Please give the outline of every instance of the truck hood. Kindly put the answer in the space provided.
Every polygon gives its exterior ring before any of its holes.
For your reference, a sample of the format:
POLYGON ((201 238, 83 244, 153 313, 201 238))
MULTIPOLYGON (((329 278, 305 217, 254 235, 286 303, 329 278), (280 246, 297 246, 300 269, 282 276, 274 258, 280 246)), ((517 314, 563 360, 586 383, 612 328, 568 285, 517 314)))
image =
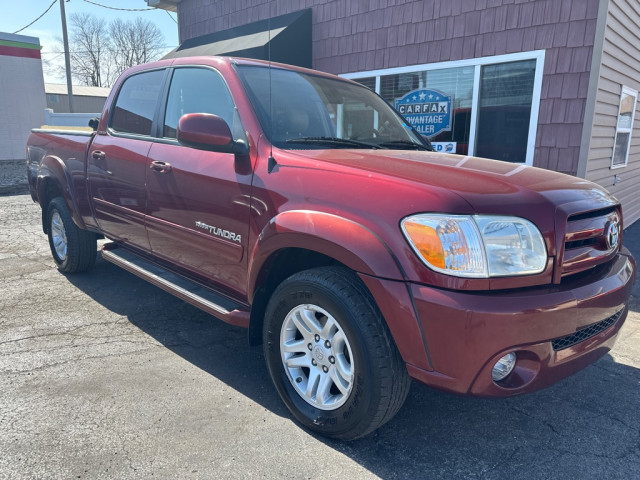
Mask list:
POLYGON ((289 152, 313 160, 335 164, 419 183, 456 194, 468 202, 476 213, 490 213, 529 216, 525 214, 532 209, 544 210, 550 214, 562 205, 572 204, 567 213, 608 207, 619 203, 605 189, 584 179, 548 170, 500 161, 473 157, 417 151, 394 150, 298 150, 289 152))

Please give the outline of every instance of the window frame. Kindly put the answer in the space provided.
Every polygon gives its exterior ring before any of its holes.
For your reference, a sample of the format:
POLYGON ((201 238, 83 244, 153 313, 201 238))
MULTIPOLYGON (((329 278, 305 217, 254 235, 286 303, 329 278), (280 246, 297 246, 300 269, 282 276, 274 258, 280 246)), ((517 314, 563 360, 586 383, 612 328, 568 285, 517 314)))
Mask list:
MULTIPOLYGON (((158 141, 165 143, 179 143, 177 138, 164 136, 164 123, 166 119, 167 109, 169 105, 169 97, 172 83, 176 70, 191 69, 209 70, 219 77, 226 88, 235 110, 238 110, 237 104, 225 77, 219 70, 212 66, 199 64, 182 64, 174 66, 168 68, 169 71, 165 82, 157 118, 157 127, 154 132, 158 141)), ((228 126, 232 129, 232 125, 228 126)))
POLYGON ((147 140, 154 140, 157 136, 157 130, 158 116, 160 109, 164 102, 163 98, 166 97, 167 87, 167 78, 169 74, 170 67, 159 67, 140 71, 128 76, 122 82, 119 86, 118 90, 113 102, 109 108, 109 116, 107 122, 107 131, 110 136, 124 138, 147 140), (119 131, 112 128, 112 124, 116 109, 117 102, 123 87, 129 79, 142 74, 149 73, 155 71, 163 71, 164 75, 160 83, 159 98, 152 119, 151 133, 149 135, 124 132, 119 131))
POLYGON ((618 113, 616 117, 616 129, 612 149, 610 170, 613 170, 626 167, 628 164, 634 125, 636 109, 638 97, 638 91, 625 85, 622 85, 618 107, 618 113), (630 127, 619 127, 620 118, 622 106, 622 99, 625 94, 632 96, 634 98, 631 117, 630 127), (616 149, 616 144, 618 136, 618 133, 628 133, 629 135, 627 142, 626 154, 625 156, 624 163, 614 164, 616 149))
POLYGON ((391 68, 341 74, 341 77, 357 81, 358 78, 376 77, 376 93, 380 94, 380 80, 381 76, 406 73, 413 73, 419 71, 428 71, 470 66, 474 66, 474 81, 471 107, 472 111, 469 138, 469 155, 474 155, 476 150, 477 121, 479 113, 478 109, 479 103, 479 88, 481 67, 485 65, 508 63, 523 60, 536 60, 536 65, 532 97, 531 113, 526 150, 526 160, 522 163, 514 163, 514 165, 533 165, 534 156, 544 69, 545 50, 536 50, 525 52, 520 52, 509 54, 434 63, 413 65, 391 68))
POLYGON ((107 130, 106 134, 115 137, 150 141, 156 143, 162 143, 179 145, 178 139, 174 138, 162 136, 171 81, 175 70, 185 68, 195 68, 211 70, 219 75, 227 89, 237 110, 236 102, 225 76, 217 69, 211 65, 190 63, 172 66, 165 66, 147 69, 136 72, 129 76, 118 86, 118 90, 109 109, 109 115, 107 121, 107 130), (122 132, 115 130, 111 127, 113 116, 115 112, 115 106, 120 95, 122 88, 128 79, 134 76, 160 70, 165 72, 161 82, 159 97, 152 121, 151 135, 145 135, 122 132))

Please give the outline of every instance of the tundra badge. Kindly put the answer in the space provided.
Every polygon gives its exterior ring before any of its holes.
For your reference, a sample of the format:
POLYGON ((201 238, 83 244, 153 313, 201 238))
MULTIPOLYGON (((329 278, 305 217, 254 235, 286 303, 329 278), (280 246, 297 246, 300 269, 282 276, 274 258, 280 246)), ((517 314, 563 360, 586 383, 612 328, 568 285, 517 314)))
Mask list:
POLYGON ((211 226, 199 221, 195 222, 196 227, 206 230, 213 235, 229 240, 236 242, 241 243, 241 235, 236 233, 225 230, 215 226, 211 226))

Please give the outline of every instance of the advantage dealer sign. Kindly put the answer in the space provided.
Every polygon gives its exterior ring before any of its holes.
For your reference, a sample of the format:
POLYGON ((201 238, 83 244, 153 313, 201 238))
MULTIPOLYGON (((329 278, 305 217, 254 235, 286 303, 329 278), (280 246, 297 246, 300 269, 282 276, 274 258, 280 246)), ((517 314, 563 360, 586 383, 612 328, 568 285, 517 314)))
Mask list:
POLYGON ((421 134, 428 136, 433 136, 443 131, 451 131, 451 107, 453 100, 453 96, 449 96, 437 90, 429 89, 419 89, 407 93, 402 97, 396 100, 395 107, 414 128, 421 134))

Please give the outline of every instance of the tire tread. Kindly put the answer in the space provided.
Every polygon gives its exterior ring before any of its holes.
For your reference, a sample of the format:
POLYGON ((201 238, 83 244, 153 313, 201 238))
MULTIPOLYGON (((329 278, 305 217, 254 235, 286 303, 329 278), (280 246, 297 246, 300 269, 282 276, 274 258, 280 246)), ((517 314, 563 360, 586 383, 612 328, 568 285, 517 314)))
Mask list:
POLYGON ((70 212, 63 198, 61 197, 54 197, 48 205, 47 217, 50 248, 59 270, 65 273, 80 273, 85 272, 92 268, 96 260, 97 248, 97 240, 96 235, 91 232, 81 229, 74 223, 70 212), (62 219, 67 237, 67 257, 65 261, 60 262, 55 252, 52 241, 50 229, 51 225, 51 220, 54 210, 57 210, 62 219))
POLYGON ((296 274, 283 282, 276 290, 275 296, 280 288, 284 288, 292 282, 314 283, 328 292, 336 293, 351 304, 351 313, 357 317, 364 336, 363 342, 372 346, 374 353, 371 357, 378 363, 371 367, 379 372, 379 394, 376 399, 377 404, 363 421, 355 428, 344 433, 331 436, 345 440, 353 440, 367 435, 386 423, 398 412, 407 397, 411 382, 406 366, 399 353, 384 319, 368 289, 352 271, 346 268, 332 266, 307 270, 296 274))

